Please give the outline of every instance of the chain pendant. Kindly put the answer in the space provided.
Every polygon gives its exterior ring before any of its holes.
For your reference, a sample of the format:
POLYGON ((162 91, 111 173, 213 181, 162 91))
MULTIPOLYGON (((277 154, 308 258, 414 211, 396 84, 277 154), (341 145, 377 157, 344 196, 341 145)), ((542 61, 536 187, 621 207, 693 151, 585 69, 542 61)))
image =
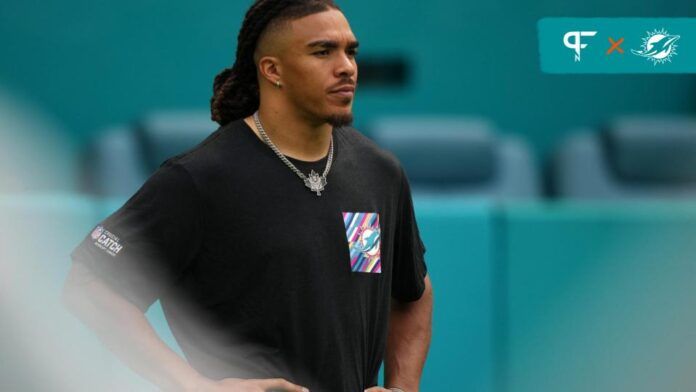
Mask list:
POLYGON ((258 116, 258 110, 253 115, 253 116, 257 129, 265 142, 273 151, 295 174, 302 179, 306 187, 308 187, 312 192, 316 192, 317 196, 321 196, 321 191, 323 191, 327 183, 326 176, 330 170, 333 158, 334 149, 333 142, 333 134, 331 137, 330 144, 330 148, 328 156, 328 160, 323 174, 321 176, 312 169, 309 177, 306 176, 293 165, 278 149, 267 136, 258 116))
POLYGON ((325 186, 327 183, 326 178, 317 174, 313 169, 308 178, 305 178, 304 181, 305 185, 313 192, 316 192, 317 196, 321 196, 321 191, 323 191, 325 186))

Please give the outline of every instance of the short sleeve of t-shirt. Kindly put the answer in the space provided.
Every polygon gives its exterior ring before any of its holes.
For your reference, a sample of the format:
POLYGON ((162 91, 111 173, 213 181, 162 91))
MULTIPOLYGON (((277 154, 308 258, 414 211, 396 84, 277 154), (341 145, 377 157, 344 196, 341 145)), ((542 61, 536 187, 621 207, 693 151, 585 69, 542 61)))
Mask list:
POLYGON ((410 187, 405 172, 401 168, 401 185, 397 216, 397 225, 395 233, 395 247, 392 286, 392 297, 403 302, 408 302, 417 300, 421 297, 425 287, 424 279, 427 273, 427 269, 424 258, 425 246, 421 240, 414 212, 410 187))
POLYGON ((194 258, 201 240, 202 225, 201 204, 194 182, 187 170, 179 164, 165 161, 158 169, 124 205, 97 225, 71 253, 72 261, 83 263, 96 275, 104 280, 109 286, 144 312, 177 279, 194 258))

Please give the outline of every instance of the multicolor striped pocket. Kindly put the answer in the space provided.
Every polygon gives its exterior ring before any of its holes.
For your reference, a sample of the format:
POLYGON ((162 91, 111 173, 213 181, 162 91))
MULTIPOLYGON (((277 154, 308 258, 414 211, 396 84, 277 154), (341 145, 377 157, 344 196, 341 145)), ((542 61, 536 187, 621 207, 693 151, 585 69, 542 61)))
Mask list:
POLYGON ((351 271, 356 272, 377 273, 381 273, 381 261, 380 257, 381 239, 381 233, 379 221, 379 214, 371 212, 342 212, 343 216, 350 256, 351 271))

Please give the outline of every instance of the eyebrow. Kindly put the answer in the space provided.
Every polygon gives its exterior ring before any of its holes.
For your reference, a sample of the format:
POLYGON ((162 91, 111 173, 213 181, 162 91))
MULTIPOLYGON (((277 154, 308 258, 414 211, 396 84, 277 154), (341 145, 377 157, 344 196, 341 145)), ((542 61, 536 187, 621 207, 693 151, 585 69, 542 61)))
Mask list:
MULTIPOLYGON (((317 47, 321 47, 325 48, 330 49, 338 48, 339 46, 338 42, 333 40, 318 40, 309 43, 306 47, 312 48, 317 47)), ((355 49, 359 47, 359 41, 352 41, 347 45, 348 49, 355 49)))

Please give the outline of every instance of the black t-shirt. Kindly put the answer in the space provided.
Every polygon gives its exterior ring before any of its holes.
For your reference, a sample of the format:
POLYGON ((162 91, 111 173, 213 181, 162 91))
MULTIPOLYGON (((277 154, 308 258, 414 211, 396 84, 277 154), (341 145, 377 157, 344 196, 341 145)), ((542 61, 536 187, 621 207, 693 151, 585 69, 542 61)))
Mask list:
MULTIPOLYGON (((82 262, 128 300, 144 311, 159 298, 170 328, 190 364, 202 374, 215 380, 230 377, 253 378, 284 378, 315 391, 354 392, 375 385, 385 348, 391 297, 401 301, 414 301, 422 295, 426 270, 424 259, 425 248, 418 233, 408 181, 397 159, 351 127, 334 128, 334 161, 320 196, 310 190, 241 119, 217 129, 195 148, 167 160, 123 206, 96 226, 72 253, 73 261, 82 262)), ((304 173, 323 173, 328 156, 317 162, 307 162, 289 158, 304 173)))

